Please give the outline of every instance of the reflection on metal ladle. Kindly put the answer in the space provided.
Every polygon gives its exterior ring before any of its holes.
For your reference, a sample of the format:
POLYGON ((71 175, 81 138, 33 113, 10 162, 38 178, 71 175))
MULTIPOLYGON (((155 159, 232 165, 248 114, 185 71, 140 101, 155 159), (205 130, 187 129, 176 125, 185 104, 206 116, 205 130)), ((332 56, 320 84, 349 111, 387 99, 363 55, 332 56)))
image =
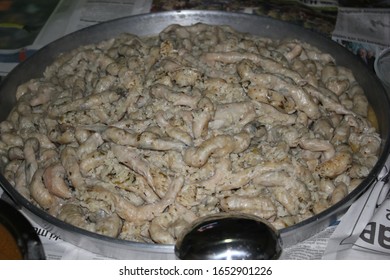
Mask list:
POLYGON ((262 260, 277 259, 281 256, 282 248, 281 240, 277 230, 265 220, 253 215, 243 214, 238 213, 236 214, 228 213, 230 214, 218 214, 205 217, 200 219, 194 223, 186 230, 181 235, 178 239, 175 246, 175 253, 178 259, 211 260, 262 260))

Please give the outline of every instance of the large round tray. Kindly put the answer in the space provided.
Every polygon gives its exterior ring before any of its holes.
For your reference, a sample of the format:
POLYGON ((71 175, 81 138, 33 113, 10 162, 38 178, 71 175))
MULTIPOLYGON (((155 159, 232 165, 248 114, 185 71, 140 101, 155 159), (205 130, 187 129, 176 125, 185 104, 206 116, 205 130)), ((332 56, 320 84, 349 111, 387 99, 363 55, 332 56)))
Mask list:
MULTIPOLYGON (((343 214, 356 198, 370 187, 384 164, 389 153, 390 103, 385 91, 377 78, 361 61, 348 51, 328 38, 295 25, 265 17, 238 13, 230 13, 218 11, 175 11, 141 15, 123 18, 90 27, 68 35, 44 47, 27 60, 16 67, 6 78, 0 87, 0 121, 4 120, 15 103, 15 92, 18 85, 32 78, 39 77, 47 66, 61 53, 85 44, 95 43, 101 40, 113 37, 123 32, 133 33, 140 36, 155 35, 171 24, 191 25, 200 22, 217 25, 229 25, 239 31, 267 37, 274 39, 293 38, 307 42, 325 52, 329 53, 335 58, 338 65, 342 65, 352 69, 356 78, 365 90, 368 98, 378 118, 382 140, 381 154, 378 162, 365 180, 351 193, 340 202, 323 212, 304 221, 280 231, 284 247, 288 247, 304 240, 327 227, 343 214)), ((62 239, 90 251, 111 257, 123 259, 175 259, 173 245, 145 244, 116 239, 89 232, 60 221, 34 206, 18 193, 0 173, 0 182, 2 186, 23 212, 45 228, 56 234, 60 235, 62 239)))

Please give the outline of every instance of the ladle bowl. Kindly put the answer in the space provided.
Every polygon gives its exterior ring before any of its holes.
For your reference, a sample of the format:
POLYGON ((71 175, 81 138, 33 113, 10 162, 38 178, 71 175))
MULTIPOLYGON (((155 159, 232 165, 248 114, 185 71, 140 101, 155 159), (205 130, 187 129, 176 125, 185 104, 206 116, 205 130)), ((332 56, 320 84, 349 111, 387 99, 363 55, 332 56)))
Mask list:
POLYGON ((253 215, 238 213, 222 213, 204 217, 197 220, 180 235, 175 246, 175 254, 179 259, 210 260, 265 260, 278 259, 282 251, 282 244, 279 233, 270 223, 263 219, 253 215))

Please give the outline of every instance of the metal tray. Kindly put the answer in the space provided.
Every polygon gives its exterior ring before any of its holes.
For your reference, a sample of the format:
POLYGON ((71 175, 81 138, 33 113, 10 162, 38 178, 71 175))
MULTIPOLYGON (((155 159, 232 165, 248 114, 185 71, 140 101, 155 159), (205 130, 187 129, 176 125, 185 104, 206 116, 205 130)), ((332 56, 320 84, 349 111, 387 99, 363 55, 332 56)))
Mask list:
MULTIPOLYGON (((124 32, 132 33, 142 36, 155 35, 171 24, 191 25, 200 22, 217 25, 229 25, 241 32, 246 32, 274 39, 293 38, 307 42, 334 57, 338 65, 342 65, 352 69, 356 78, 365 90, 370 103, 376 113, 378 119, 382 140, 381 154, 378 162, 365 180, 351 193, 340 202, 323 212, 293 226, 280 230, 284 247, 288 247, 304 240, 327 227, 343 214, 356 198, 369 188, 375 180, 386 160, 389 153, 390 103, 385 91, 376 76, 354 55, 328 38, 295 25, 265 17, 238 13, 232 13, 217 11, 174 11, 133 16, 119 19, 93 26, 68 35, 44 47, 27 60, 16 67, 6 78, 0 86, 0 121, 5 119, 15 102, 15 92, 18 85, 30 79, 39 77, 47 66, 61 53, 75 48, 81 45, 93 43, 112 37, 124 32)), ((112 238, 89 232, 60 221, 34 206, 18 193, 0 173, 0 183, 7 193, 24 213, 53 233, 60 235, 62 239, 75 245, 96 253, 115 258, 124 259, 175 259, 174 247, 170 245, 146 244, 127 241, 112 238)))

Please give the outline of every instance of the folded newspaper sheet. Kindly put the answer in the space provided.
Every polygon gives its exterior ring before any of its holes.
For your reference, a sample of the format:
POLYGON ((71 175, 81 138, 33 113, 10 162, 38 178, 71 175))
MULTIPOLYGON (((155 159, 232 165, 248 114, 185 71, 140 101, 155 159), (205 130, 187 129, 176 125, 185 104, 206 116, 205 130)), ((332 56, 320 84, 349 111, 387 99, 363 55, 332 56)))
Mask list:
POLYGON ((383 49, 390 47, 390 8, 351 8, 339 7, 335 29, 332 33, 332 39, 345 47, 357 56, 360 57, 372 70, 375 58, 383 49))
POLYGON ((332 34, 333 38, 343 40, 371 44, 379 47, 386 47, 390 46, 390 8, 350 8, 340 7, 338 10, 338 14, 335 29, 332 34))
POLYGON ((377 182, 354 203, 343 217, 329 240, 323 259, 390 259, 390 186, 389 182, 390 160, 388 160, 377 179, 377 182))

